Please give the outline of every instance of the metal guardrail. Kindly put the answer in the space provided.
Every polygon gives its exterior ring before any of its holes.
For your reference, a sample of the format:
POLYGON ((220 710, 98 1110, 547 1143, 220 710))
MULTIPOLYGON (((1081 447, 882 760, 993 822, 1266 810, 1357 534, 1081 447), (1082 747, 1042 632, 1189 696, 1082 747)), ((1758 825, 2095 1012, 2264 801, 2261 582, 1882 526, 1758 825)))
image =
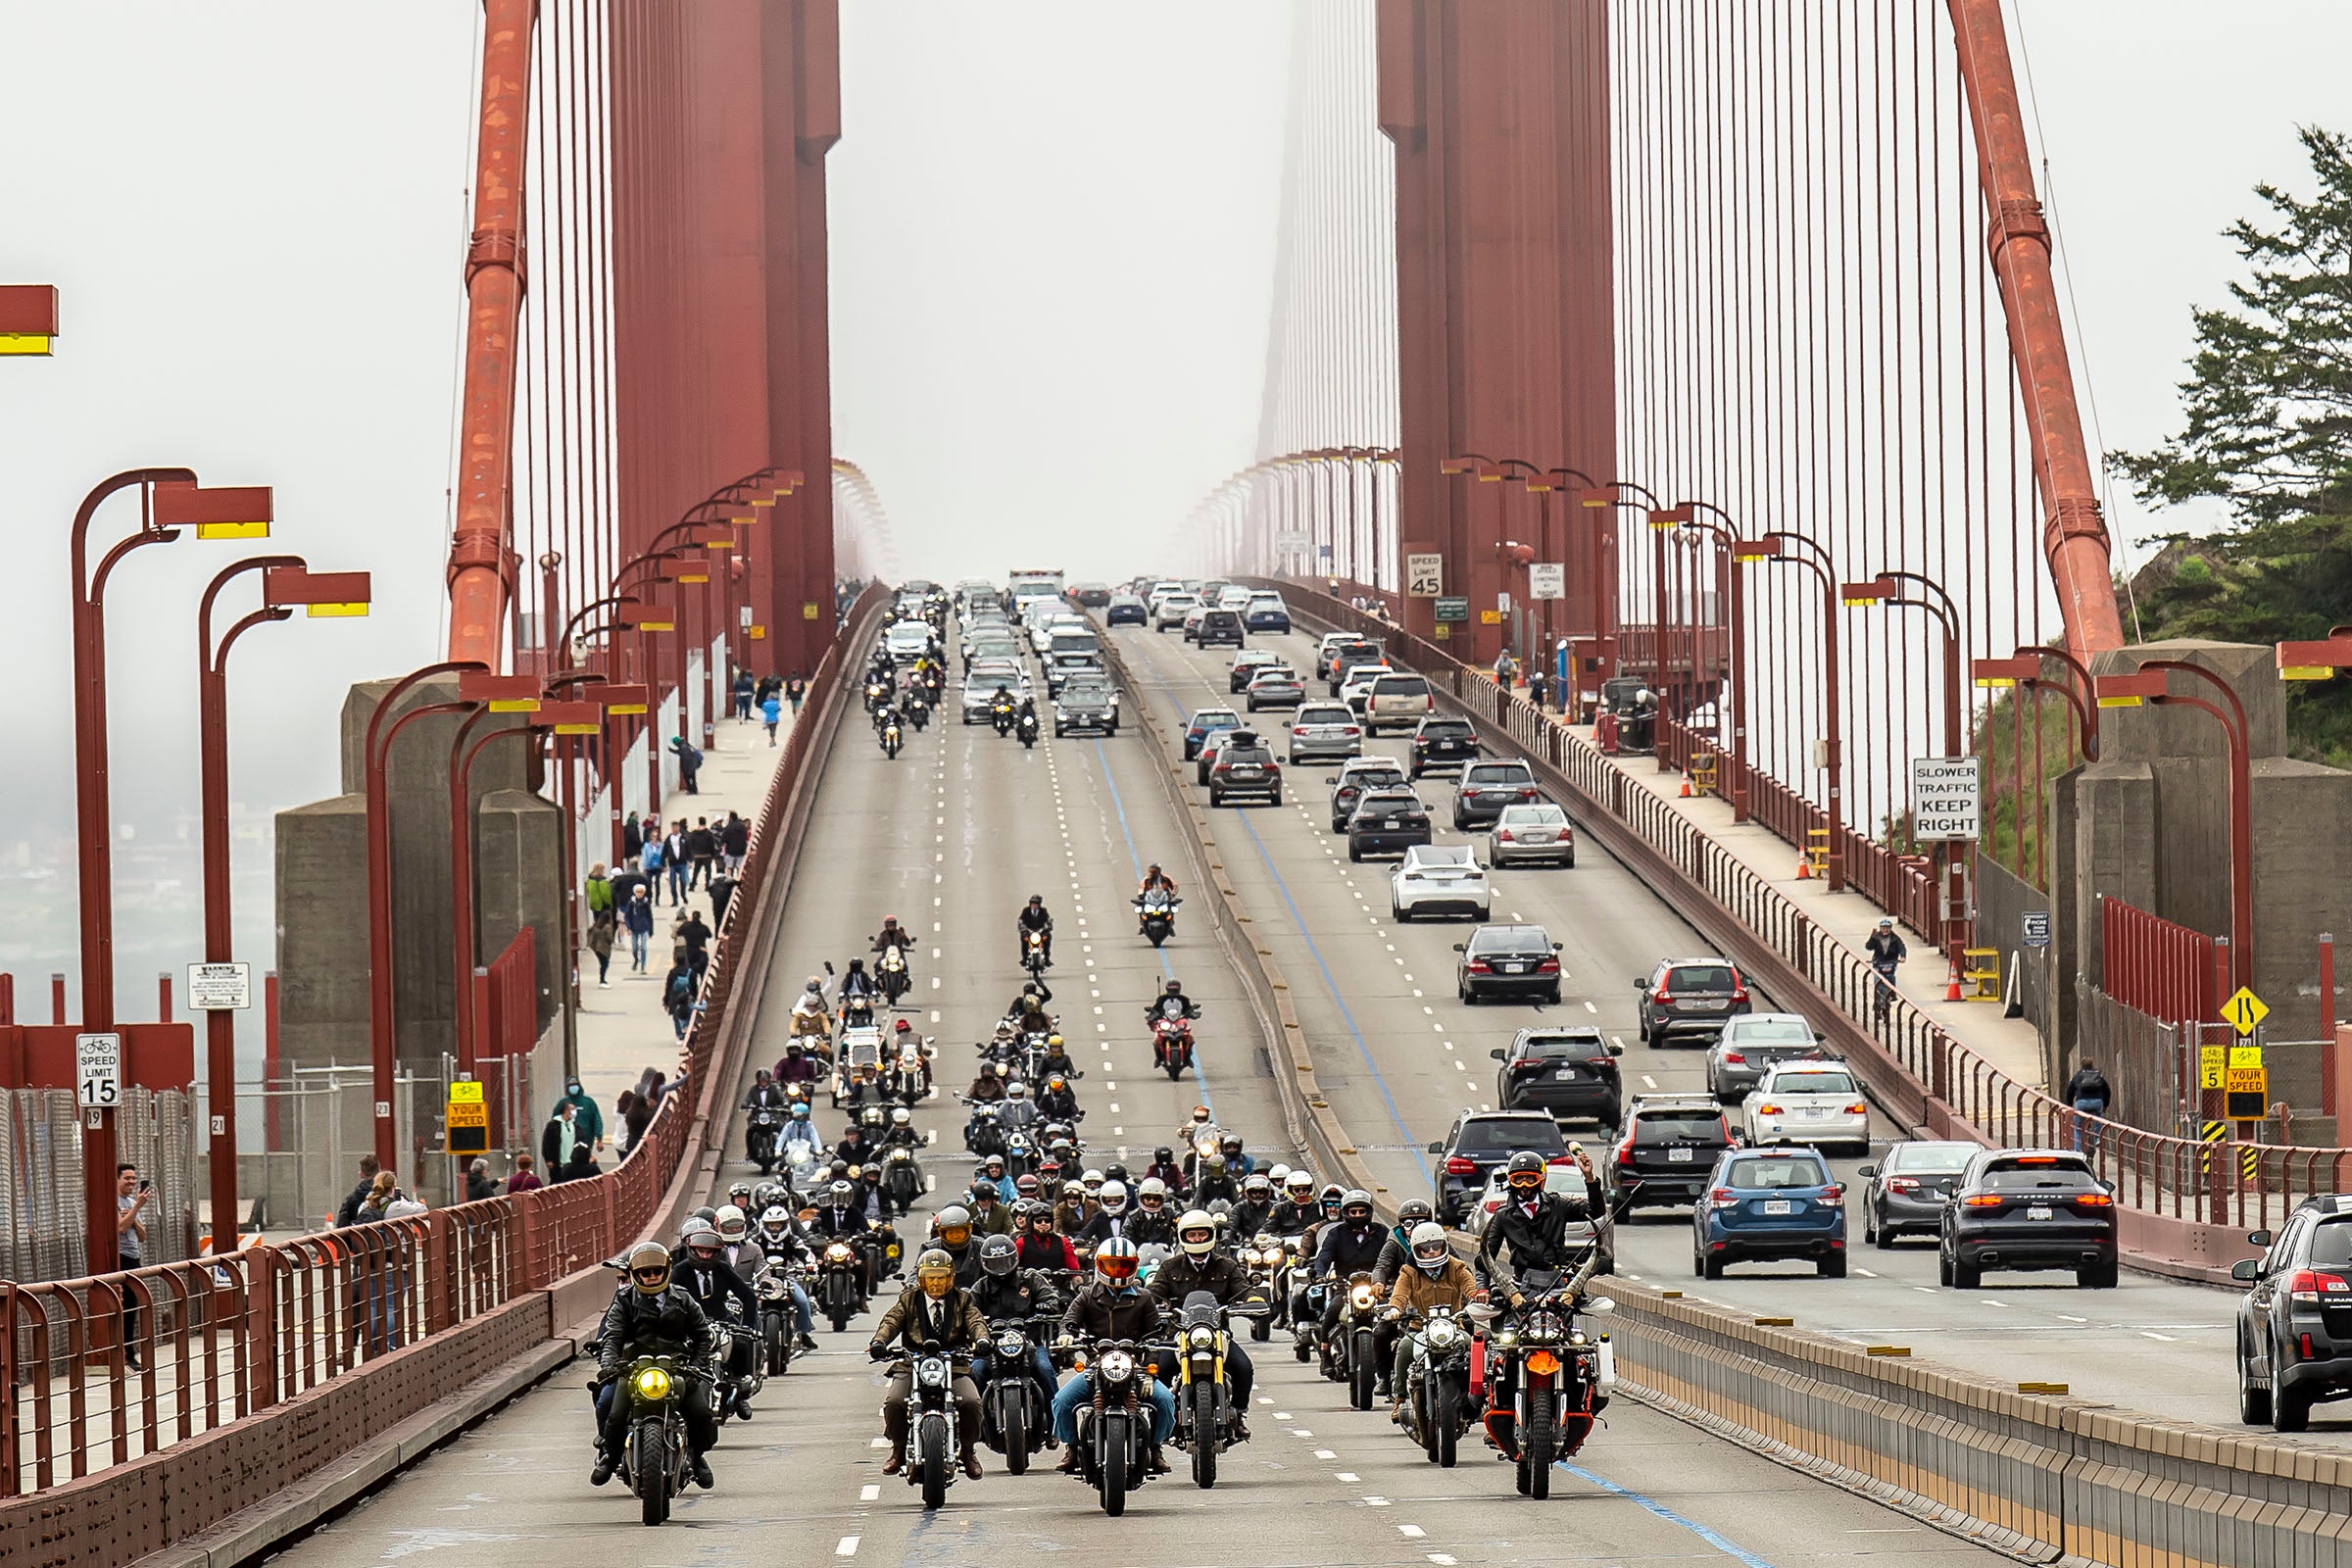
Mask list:
MULTIPOLYGON (((1236 579, 1284 595, 1295 614, 1380 641, 1483 726, 1507 738, 1567 787, 1565 806, 1653 868, 1677 875, 1731 915, 1763 953, 1794 971, 1837 1010, 1831 1029, 1880 1102, 1912 1127, 1973 1134, 1997 1144, 2083 1148, 2124 1205, 2153 1215, 2236 1229, 2275 1227, 2303 1198, 2336 1193, 2352 1173, 2352 1149, 2208 1144, 2084 1115, 2038 1089, 2018 1082, 1898 994, 1882 1020, 1873 1013, 1878 980, 1865 956, 1820 928, 1800 906, 1752 871, 1662 797, 1633 784, 1615 763, 1547 713, 1433 643, 1294 579, 1236 579)), ((1870 883, 1857 875, 1854 890, 1868 894, 1870 883)))
MULTIPOLYGON (((795 725, 754 826, 739 887, 720 923, 686 1045, 687 1082, 663 1098, 645 1133, 614 1171, 590 1179, 263 1246, 230 1254, 58 1282, 0 1286, 0 1499, 35 1495, 274 1410, 343 1380, 404 1365, 396 1352, 485 1321, 511 1304, 592 1267, 649 1229, 686 1161, 700 1155, 714 1098, 709 1083, 721 1033, 749 1034, 730 1006, 740 994, 756 1000, 766 957, 746 939, 777 860, 791 858, 789 812, 796 783, 819 754, 818 721, 795 725)), ((450 1378, 402 1375, 387 1385, 388 1397, 363 1401, 365 1419, 317 1437, 302 1462, 311 1468, 453 1392, 450 1378)), ((812 679, 808 714, 827 711, 849 635, 837 640, 812 679)), ((889 596, 875 585, 851 610, 855 629, 889 596)), ((0 1539, 13 1528, 15 1506, 0 1508, 0 1539)))

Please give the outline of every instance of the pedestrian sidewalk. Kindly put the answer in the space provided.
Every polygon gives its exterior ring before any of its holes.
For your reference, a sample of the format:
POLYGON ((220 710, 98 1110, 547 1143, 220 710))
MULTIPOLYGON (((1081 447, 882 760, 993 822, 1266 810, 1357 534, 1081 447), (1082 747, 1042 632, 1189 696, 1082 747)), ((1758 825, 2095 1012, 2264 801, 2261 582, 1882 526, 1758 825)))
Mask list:
MULTIPOLYGON (((662 874, 645 973, 633 971, 625 926, 617 936, 606 988, 597 984, 597 956, 583 944, 575 956, 581 991, 578 1023, 578 1064, 582 1087, 601 1108, 608 1147, 617 1144, 621 1130, 613 1106, 620 1092, 634 1088, 647 1067, 660 1069, 667 1080, 681 1073, 681 1044, 662 1003, 662 983, 672 961, 673 927, 689 907, 715 930, 709 891, 699 887, 688 893, 684 908, 667 901, 667 872, 662 874)), ((710 817, 715 829, 730 810, 756 821, 797 717, 787 704, 772 748, 760 722, 720 717, 698 774, 699 794, 673 790, 662 806, 663 822, 710 817)), ((540 1106, 534 1128, 544 1121, 548 1107, 540 1106)), ((610 1169, 610 1155, 599 1157, 610 1169)))
MULTIPOLYGON (((1653 757, 1606 758, 1635 786, 1649 791, 1690 821, 1759 878, 1803 910, 1819 928, 1859 955, 1878 920, 1887 913, 1857 890, 1832 894, 1820 878, 1796 879, 1800 852, 1757 822, 1734 823, 1731 804, 1713 796, 1681 797, 1683 774, 1660 770, 1653 757)), ((1910 959, 1896 972, 1896 989, 1918 1009, 1956 1040, 2023 1086, 2046 1088, 2041 1045, 2035 1028, 2024 1018, 2006 1018, 1999 1003, 1947 1001, 1948 970, 1930 944, 1913 932, 1905 938, 1912 949, 1910 959)), ((1592 726, 1564 726, 1588 743, 1595 742, 1592 726)))

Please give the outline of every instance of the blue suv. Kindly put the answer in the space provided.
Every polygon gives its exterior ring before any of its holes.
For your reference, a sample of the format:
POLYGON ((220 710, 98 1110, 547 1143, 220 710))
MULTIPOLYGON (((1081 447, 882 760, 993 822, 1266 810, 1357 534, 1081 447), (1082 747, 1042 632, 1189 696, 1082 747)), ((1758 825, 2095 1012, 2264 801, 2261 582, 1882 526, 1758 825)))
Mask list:
POLYGON ((1811 1259, 1821 1276, 1836 1278, 1846 1275, 1846 1218, 1843 1190, 1821 1155, 1809 1149, 1734 1149, 1720 1155, 1693 1211, 1693 1276, 1709 1280, 1721 1279, 1725 1266, 1732 1262, 1811 1259))

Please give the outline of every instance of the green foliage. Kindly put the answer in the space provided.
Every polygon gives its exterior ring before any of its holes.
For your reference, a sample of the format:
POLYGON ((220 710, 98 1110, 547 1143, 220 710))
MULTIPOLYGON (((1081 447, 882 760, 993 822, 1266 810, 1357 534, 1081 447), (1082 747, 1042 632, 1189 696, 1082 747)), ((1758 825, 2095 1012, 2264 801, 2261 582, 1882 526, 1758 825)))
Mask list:
MULTIPOLYGON (((2315 126, 2300 132, 2319 189, 2308 202, 2267 183, 2256 187, 2274 228, 2244 219, 2228 230, 2248 265, 2247 278, 2230 284, 2235 310, 2197 309, 2192 313, 2197 346, 2180 389, 2186 428, 2152 454, 2110 453, 2109 465, 2132 480, 2141 499, 2171 505, 2197 498, 2222 499, 2232 514, 2229 529, 2203 540, 2175 539, 2132 583, 2143 638, 2198 637, 2257 644, 2326 637, 2334 624, 2352 622, 2352 140, 2315 126)), ((2352 767, 2352 678, 2289 688, 2289 746, 2296 756, 2352 767)))
POLYGON ((2030 694, 2021 710, 2017 690, 2001 691, 1972 715, 1972 752, 1982 760, 1984 800, 1983 833, 1978 852, 2036 886, 2046 886, 2047 783, 2079 761, 2075 748, 2073 709, 2058 689, 2030 694))

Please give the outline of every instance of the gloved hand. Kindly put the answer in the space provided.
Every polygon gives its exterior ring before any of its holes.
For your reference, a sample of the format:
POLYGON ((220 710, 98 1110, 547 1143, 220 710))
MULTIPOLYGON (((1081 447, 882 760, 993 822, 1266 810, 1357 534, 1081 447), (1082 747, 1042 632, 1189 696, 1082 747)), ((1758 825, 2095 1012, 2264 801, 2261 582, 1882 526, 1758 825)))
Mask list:
POLYGON ((877 1361, 889 1359, 892 1353, 889 1348, 881 1342, 869 1343, 868 1349, 869 1358, 877 1361))

